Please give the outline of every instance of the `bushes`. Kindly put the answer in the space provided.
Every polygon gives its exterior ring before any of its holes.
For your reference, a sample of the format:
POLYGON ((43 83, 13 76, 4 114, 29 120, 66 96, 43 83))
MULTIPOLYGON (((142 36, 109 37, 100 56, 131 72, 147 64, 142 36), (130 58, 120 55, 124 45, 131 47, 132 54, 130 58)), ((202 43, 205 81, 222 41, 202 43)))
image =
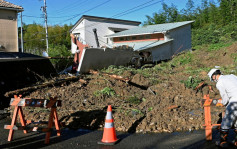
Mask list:
MULTIPOLYGON (((49 48, 49 56, 52 57, 64 57, 71 56, 71 54, 70 50, 67 49, 65 45, 50 45, 49 48)), ((73 61, 72 59, 51 59, 51 62, 54 66, 57 71, 60 71, 66 68, 71 65, 72 65, 73 61)))
POLYGON ((198 85, 198 84, 202 82, 202 80, 196 77, 188 76, 190 77, 186 80, 183 80, 180 82, 184 83, 185 87, 195 89, 198 85))
POLYGON ((237 40, 237 27, 236 23, 232 23, 225 26, 219 26, 215 24, 213 24, 207 25, 201 28, 197 29, 192 29, 192 46, 194 47, 198 45, 207 44, 213 44, 223 42, 223 43, 235 41, 237 40))

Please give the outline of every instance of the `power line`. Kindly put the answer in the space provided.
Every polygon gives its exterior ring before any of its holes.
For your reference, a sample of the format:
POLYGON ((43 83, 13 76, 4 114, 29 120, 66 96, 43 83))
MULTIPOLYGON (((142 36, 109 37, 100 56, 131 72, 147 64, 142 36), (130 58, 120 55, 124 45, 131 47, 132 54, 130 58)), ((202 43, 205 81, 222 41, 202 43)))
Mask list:
MULTIPOLYGON (((87 1, 88 1, 90 0, 85 0, 81 2, 79 1, 78 1, 70 5, 70 7, 65 7, 55 12, 54 10, 53 14, 56 13, 57 13, 57 15, 63 14, 64 15, 65 15, 66 12, 72 12, 74 10, 78 11, 78 5, 79 7, 80 5, 80 9, 83 5, 85 5, 87 1), (69 11, 66 10, 68 10, 69 8, 69 11), (76 7, 77 9, 75 9, 76 7), (63 10, 64 8, 65 10, 63 10), (78 3, 80 4, 77 4, 78 3)), ((64 17, 69 17, 71 16, 61 16, 64 17)), ((56 17, 54 17, 52 15, 51 19, 52 17, 54 18, 56 17)))
POLYGON ((77 17, 77 16, 85 13, 95 9, 111 1, 112 0, 108 0, 104 2, 89 9, 85 11, 78 14, 72 15, 74 16, 70 18, 60 22, 61 23, 57 23, 59 24, 64 23, 62 22, 68 21, 72 19, 76 19, 74 18, 77 17))
POLYGON ((24 15, 22 16, 24 17, 28 17, 39 18, 44 18, 42 17, 34 16, 24 15))
MULTIPOLYGON (((129 9, 114 15, 111 17, 116 16, 115 18, 116 18, 132 13, 136 11, 139 11, 140 10, 148 7, 158 3, 163 2, 163 0, 157 1, 159 2, 152 3, 148 5, 145 5, 153 1, 155 0, 151 0, 149 1, 144 3, 129 9), (144 7, 141 7, 142 6, 144 7), (140 7, 142 8, 139 8, 140 7)), ((85 26, 85 27, 79 28, 77 29, 81 29, 83 28, 90 27, 100 24, 100 21, 99 23, 95 23, 90 25, 85 26)), ((56 37, 56 36, 68 33, 70 31, 67 31, 67 32, 55 35, 52 37, 56 37)), ((110 18, 106 18, 104 20, 108 19, 110 18)), ((38 40, 40 39, 35 39, 38 40)))
POLYGON ((81 2, 82 1, 77 0, 75 1, 74 2, 69 4, 64 7, 54 11, 53 14, 55 13, 60 14, 58 13, 66 12, 64 11, 68 9, 72 10, 72 8, 78 8, 78 6, 82 6, 82 4, 86 4, 84 3, 90 0, 85 0, 81 2))

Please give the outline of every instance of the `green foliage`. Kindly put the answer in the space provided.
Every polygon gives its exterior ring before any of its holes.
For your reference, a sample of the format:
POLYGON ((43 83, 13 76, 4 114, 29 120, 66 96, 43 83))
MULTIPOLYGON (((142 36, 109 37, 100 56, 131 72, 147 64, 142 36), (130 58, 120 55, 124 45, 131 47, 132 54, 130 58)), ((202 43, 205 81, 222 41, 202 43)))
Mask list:
POLYGON ((132 104, 139 104, 143 101, 138 98, 139 97, 134 96, 132 96, 128 98, 125 100, 132 104))
POLYGON ((105 68, 101 70, 108 73, 118 74, 116 75, 121 75, 125 72, 124 71, 128 70, 132 70, 127 67, 121 66, 110 65, 108 68, 105 68))
MULTIPOLYGON (((64 57, 71 56, 71 52, 64 46, 66 45, 55 45, 55 46, 51 44, 49 46, 49 53, 50 57, 64 57)), ((51 59, 51 63, 53 64, 56 69, 56 70, 60 71, 66 68, 71 65, 72 65, 72 59, 51 59)))
POLYGON ((193 60, 193 54, 190 52, 186 52, 184 53, 180 53, 182 54, 178 56, 173 58, 172 62, 170 63, 175 66, 181 65, 185 65, 191 63, 193 60))
POLYGON ((137 109, 133 109, 131 110, 133 115, 137 115, 137 114, 141 115, 145 115, 144 114, 141 110, 137 109))
POLYGON ((203 72, 207 72, 212 68, 206 67, 202 67, 194 69, 192 65, 189 66, 185 68, 185 72, 191 75, 193 75, 200 74, 198 73, 205 71, 203 72))
POLYGON ((237 65, 237 53, 235 53, 230 56, 233 57, 234 61, 234 63, 236 63, 237 65))
POLYGON ((202 0, 201 6, 195 8, 195 4, 193 0, 188 0, 186 4, 186 8, 182 9, 181 11, 177 11, 177 7, 172 4, 169 7, 166 3, 162 3, 163 9, 158 12, 153 12, 152 16, 146 15, 147 20, 142 25, 150 25, 155 24, 168 23, 182 21, 188 21, 192 20, 196 21, 192 23, 192 45, 195 46, 205 44, 213 44, 221 42, 231 42, 237 40, 237 0, 219 0, 217 4, 214 1, 202 0))
POLYGON ((221 49, 221 48, 230 46, 232 43, 215 43, 217 44, 213 44, 209 45, 208 50, 209 51, 215 51, 221 49))
MULTIPOLYGON (((46 35, 44 27, 41 25, 34 23, 35 24, 24 25, 23 28, 24 29, 23 38, 25 43, 24 44, 24 51, 30 53, 40 55, 42 54, 42 51, 46 49, 46 35)), ((69 31, 72 26, 65 25, 63 26, 55 25, 57 26, 49 26, 48 29, 48 38, 49 44, 53 45, 54 46, 63 46, 67 48, 65 49, 70 49, 71 41, 71 39, 68 31, 69 31)), ((51 55, 49 54, 49 56, 53 56, 51 55)))
POLYGON ((149 112, 153 110, 153 107, 149 107, 148 110, 149 112))
POLYGON ((184 83, 185 87, 195 89, 196 86, 198 86, 198 84, 202 82, 202 80, 196 77, 188 76, 190 77, 186 80, 183 80, 180 82, 184 83))
POLYGON ((115 91, 111 88, 107 87, 106 87, 104 89, 97 91, 94 92, 94 95, 97 96, 97 97, 103 95, 101 96, 112 97, 116 95, 115 91))

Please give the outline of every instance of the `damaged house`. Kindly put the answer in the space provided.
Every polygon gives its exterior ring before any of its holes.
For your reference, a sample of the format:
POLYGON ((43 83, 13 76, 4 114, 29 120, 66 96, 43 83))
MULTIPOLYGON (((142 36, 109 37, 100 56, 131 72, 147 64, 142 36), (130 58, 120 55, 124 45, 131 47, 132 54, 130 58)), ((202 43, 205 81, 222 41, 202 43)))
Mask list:
MULTIPOLYGON (((89 47, 93 47, 93 48, 105 46, 108 47, 113 43, 106 38, 104 36, 116 33, 136 27, 141 24, 141 22, 126 20, 117 19, 101 17, 93 16, 83 15, 75 24, 70 31, 71 34, 75 36, 73 37, 77 39, 80 45, 80 49, 81 51, 86 44, 89 47), (96 32, 99 43, 98 44, 95 38, 95 32, 96 32)), ((77 47, 73 38, 72 39, 71 45, 72 45, 71 49, 72 53, 75 53, 77 47)))
POLYGON ((188 21, 171 23, 152 25, 142 26, 138 26, 140 22, 129 21, 125 21, 125 24, 121 24, 121 20, 104 18, 87 16, 84 16, 85 18, 82 17, 71 30, 72 43, 72 47, 75 46, 75 52, 77 48, 80 52, 75 55, 77 55, 73 61, 78 64, 77 71, 79 73, 88 73, 92 69, 101 69, 107 67, 111 65, 126 65, 133 64, 140 67, 141 60, 144 62, 153 62, 170 59, 174 55, 179 53, 183 51, 191 49, 191 23, 194 21, 188 21), (89 22, 91 18, 93 21, 89 22), (98 32, 94 29, 96 28, 98 32), (103 36, 105 38, 100 38, 103 36))
POLYGON ((137 27, 117 33, 105 36, 113 43, 113 46, 117 46, 126 45, 133 47, 134 51, 135 51, 139 52, 139 56, 140 55, 146 59, 146 60, 155 62, 156 61, 164 60, 169 59, 174 55, 179 53, 185 50, 187 50, 191 49, 191 23, 195 21, 186 21, 182 22, 179 22, 162 24, 142 26, 137 27))

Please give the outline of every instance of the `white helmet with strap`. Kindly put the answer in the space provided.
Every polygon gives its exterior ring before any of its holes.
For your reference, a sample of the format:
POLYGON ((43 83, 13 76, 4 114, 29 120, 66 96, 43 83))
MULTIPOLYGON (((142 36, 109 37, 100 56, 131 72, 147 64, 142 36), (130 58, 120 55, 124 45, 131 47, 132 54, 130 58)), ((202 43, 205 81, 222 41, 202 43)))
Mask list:
POLYGON ((207 75, 209 76, 211 82, 212 81, 213 83, 214 79, 213 81, 212 76, 216 71, 220 70, 219 71, 221 70, 215 68, 211 69, 207 75))

